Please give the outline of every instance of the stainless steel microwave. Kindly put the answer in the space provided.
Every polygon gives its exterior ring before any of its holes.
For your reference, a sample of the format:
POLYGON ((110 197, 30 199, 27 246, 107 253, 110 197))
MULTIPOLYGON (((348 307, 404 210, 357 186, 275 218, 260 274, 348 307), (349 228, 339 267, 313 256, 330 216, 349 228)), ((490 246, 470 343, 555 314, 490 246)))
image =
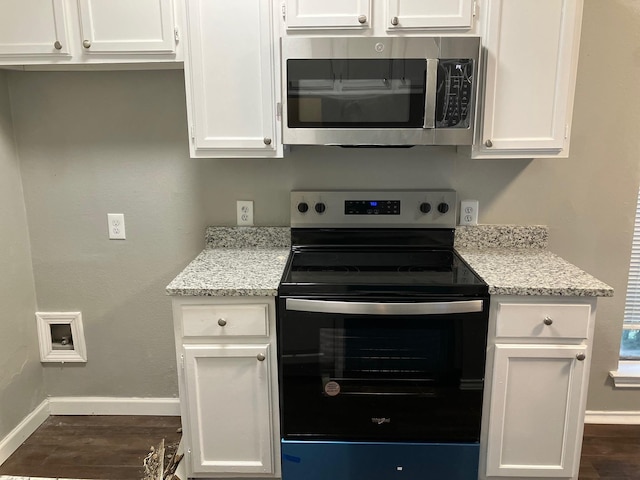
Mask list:
POLYGON ((479 37, 288 37, 282 39, 281 47, 283 76, 283 144, 365 146, 448 145, 469 145, 473 143, 474 109, 478 81, 479 37))

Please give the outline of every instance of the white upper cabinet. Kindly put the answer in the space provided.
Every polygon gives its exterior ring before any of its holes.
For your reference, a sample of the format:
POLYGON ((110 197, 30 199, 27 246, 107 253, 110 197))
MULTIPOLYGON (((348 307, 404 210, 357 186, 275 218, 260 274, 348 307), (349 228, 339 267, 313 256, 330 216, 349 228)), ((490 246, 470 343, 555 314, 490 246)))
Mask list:
POLYGON ((269 0, 187 0, 189 47, 185 62, 189 126, 191 135, 190 150, 192 157, 282 157, 282 147, 277 130, 276 105, 278 94, 275 87, 275 73, 278 63, 274 50, 272 31, 272 13, 269 0))
POLYGON ((473 158, 530 157, 566 157, 568 153, 582 14, 582 0, 486 0, 482 5, 484 57, 486 64, 486 77, 481 101, 482 123, 472 154, 473 158))
POLYGON ((3 2, 0 6, 0 57, 13 56, 27 57, 36 55, 50 57, 63 57, 69 55, 69 45, 63 0, 18 0, 20 1, 3 2))
POLYGON ((369 28, 371 23, 371 0, 285 0, 283 4, 286 27, 288 29, 327 28, 369 28))
POLYGON ((175 38, 172 0, 78 0, 80 14, 82 45, 85 53, 120 53, 143 54, 154 52, 163 53, 173 53, 175 49, 175 38))
POLYGON ((176 8, 172 0, 16 0, 0 3, 0 65, 52 65, 106 63, 175 62, 182 60, 179 40, 182 11, 176 8))
POLYGON ((387 30, 442 28, 449 28, 470 29, 472 25, 474 0, 387 0, 387 30))

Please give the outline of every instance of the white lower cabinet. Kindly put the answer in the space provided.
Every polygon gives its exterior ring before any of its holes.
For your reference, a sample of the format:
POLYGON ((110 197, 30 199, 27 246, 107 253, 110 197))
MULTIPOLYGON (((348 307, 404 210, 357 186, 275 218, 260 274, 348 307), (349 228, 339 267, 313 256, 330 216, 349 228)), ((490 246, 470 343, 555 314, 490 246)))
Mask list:
POLYGON ((185 376, 188 389, 189 430, 191 437, 191 462, 193 471, 205 473, 241 473, 246 474, 273 473, 271 414, 270 401, 270 345, 184 345, 185 376))
POLYGON ((583 431, 591 347, 595 314, 595 300, 569 300, 550 297, 498 297, 492 300, 489 330, 485 403, 482 445, 481 478, 550 478, 577 479, 583 431))
POLYGON ((179 365, 179 380, 183 433, 188 477, 197 478, 248 477, 256 478, 272 478, 280 475, 276 345, 275 340, 275 298, 250 297, 220 298, 215 299, 176 297, 173 301, 176 346, 179 365))

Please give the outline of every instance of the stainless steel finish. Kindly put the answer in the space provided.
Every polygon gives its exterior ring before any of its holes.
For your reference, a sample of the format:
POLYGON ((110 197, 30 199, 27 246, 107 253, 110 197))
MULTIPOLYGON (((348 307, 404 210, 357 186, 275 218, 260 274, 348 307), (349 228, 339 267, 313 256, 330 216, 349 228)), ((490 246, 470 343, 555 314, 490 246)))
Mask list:
POLYGON ((458 301, 450 302, 410 303, 357 302, 329 301, 286 298, 286 309, 295 311, 336 314, 375 315, 432 315, 466 313, 481 312, 483 308, 483 300, 458 301))
POLYGON ((265 137, 263 140, 264 144, 268 146, 269 145, 271 145, 272 141, 272 139, 268 137, 265 137))
POLYGON ((399 20, 397 16, 393 16, 395 17, 392 17, 391 22, 390 22, 393 26, 397 26, 399 24, 399 20))
POLYGON ((427 59, 466 58, 475 59, 474 76, 474 86, 469 104, 469 114, 471 119, 475 118, 474 107, 478 82, 477 77, 480 48, 480 38, 475 36, 461 37, 311 37, 291 36, 281 39, 283 91, 283 144, 318 145, 356 145, 377 146, 400 145, 471 145, 473 141, 473 121, 471 128, 301 128, 288 128, 287 71, 287 59, 383 59, 422 58, 427 59))
POLYGON ((580 353, 576 355, 576 359, 579 361, 584 361, 586 357, 585 354, 581 353, 580 353))
POLYGON ((491 148, 493 145, 492 141, 489 139, 485 142, 485 146, 489 148, 491 148))
POLYGON ((359 23, 361 24, 365 24, 367 21, 367 16, 365 15, 359 15, 358 20, 359 23))
POLYGON ((425 108, 424 113, 424 121, 423 128, 427 129, 431 129, 435 128, 436 103, 437 85, 437 77, 439 60, 430 58, 427 59, 426 82, 425 108))
POLYGON ((56 50, 60 50, 62 49, 62 45, 59 41, 55 41, 54 46, 54 47, 56 50))
POLYGON ((87 49, 89 49, 91 46, 91 42, 88 40, 84 40, 83 43, 83 47, 87 49))
POLYGON ((226 326, 227 322, 225 319, 221 318, 217 321, 217 322, 219 326, 223 327, 226 326))
POLYGON ((543 321, 544 323, 544 324, 548 326, 553 324, 553 320, 549 317, 547 317, 549 316, 545 317, 543 321))
POLYGON ((452 190, 444 189, 442 190, 410 190, 394 191, 390 190, 372 191, 291 191, 290 209, 291 215, 290 225, 294 228, 449 228, 455 228, 457 216, 457 193, 452 190), (344 215, 346 200, 365 200, 374 201, 395 200, 401 202, 400 215, 344 215), (447 213, 442 214, 434 208, 428 213, 422 213, 419 206, 423 203, 429 203, 435 205, 446 203, 452 206, 447 213), (298 206, 301 202, 311 206, 322 203, 327 207, 322 214, 317 213, 313 207, 303 212, 298 211, 298 206))
POLYGON ((257 356, 257 360, 261 362, 265 360, 266 358, 264 354, 260 353, 257 356))

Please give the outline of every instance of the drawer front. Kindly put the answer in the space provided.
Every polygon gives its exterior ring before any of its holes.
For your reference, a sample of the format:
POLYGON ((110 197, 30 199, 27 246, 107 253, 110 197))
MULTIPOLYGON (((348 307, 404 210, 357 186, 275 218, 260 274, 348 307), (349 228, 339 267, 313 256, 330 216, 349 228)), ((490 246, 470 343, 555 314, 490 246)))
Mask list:
POLYGON ((531 304, 521 304, 499 303, 496 330, 496 337, 553 338, 563 338, 586 339, 588 335, 590 312, 590 305, 531 304))
POLYGON ((182 307, 182 331, 183 337, 199 337, 203 336, 214 337, 259 336, 268 336, 268 304, 252 304, 250 305, 186 305, 182 307))

